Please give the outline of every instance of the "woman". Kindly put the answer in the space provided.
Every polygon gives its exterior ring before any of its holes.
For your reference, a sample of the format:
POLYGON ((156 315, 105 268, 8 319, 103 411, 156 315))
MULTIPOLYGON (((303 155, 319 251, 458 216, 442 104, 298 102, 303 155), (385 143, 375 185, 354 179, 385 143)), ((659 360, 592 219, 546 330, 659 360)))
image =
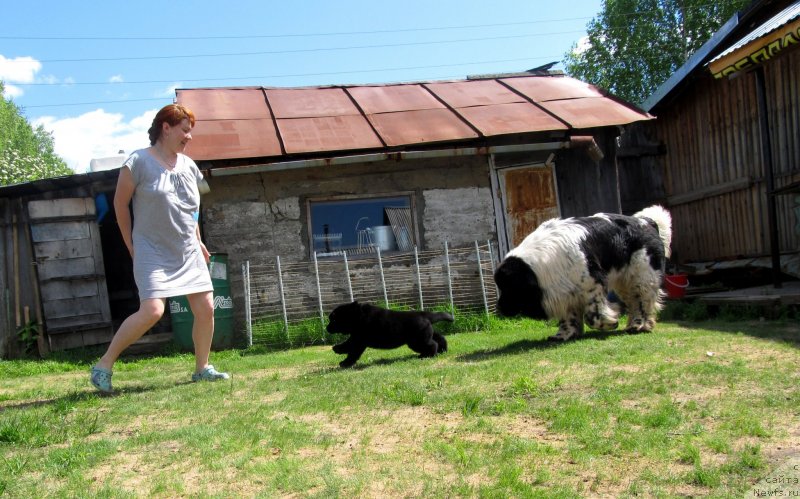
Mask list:
POLYGON ((148 132, 151 147, 134 152, 121 167, 114 202, 118 225, 125 243, 133 259, 134 275, 139 293, 140 308, 121 324, 106 352, 91 370, 91 383, 103 393, 112 392, 111 378, 113 365, 121 353, 158 322, 164 313, 166 297, 186 295, 194 317, 192 333, 196 363, 192 381, 213 381, 229 378, 228 374, 219 372, 208 363, 214 328, 213 288, 207 265, 211 256, 201 240, 198 221, 201 185, 206 185, 196 164, 182 153, 192 137, 191 130, 195 123, 194 114, 184 106, 174 104, 163 107, 157 114, 148 132), (133 200, 133 224, 128 206, 133 200))

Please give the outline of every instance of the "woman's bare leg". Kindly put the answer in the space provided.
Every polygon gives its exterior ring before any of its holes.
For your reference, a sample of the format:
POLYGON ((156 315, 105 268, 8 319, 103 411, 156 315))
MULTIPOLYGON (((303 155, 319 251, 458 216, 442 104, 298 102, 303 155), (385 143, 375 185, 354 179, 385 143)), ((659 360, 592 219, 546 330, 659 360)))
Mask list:
POLYGON ((187 299, 194 317, 192 331, 192 337, 194 345, 196 365, 195 372, 199 373, 208 365, 214 330, 214 312, 213 293, 210 291, 187 295, 187 299))
POLYGON ((163 315, 165 307, 165 300, 158 298, 141 300, 139 310, 125 319, 115 334, 106 352, 97 363, 96 366, 106 369, 112 370, 113 365, 124 350, 144 335, 148 330, 154 326, 163 315))

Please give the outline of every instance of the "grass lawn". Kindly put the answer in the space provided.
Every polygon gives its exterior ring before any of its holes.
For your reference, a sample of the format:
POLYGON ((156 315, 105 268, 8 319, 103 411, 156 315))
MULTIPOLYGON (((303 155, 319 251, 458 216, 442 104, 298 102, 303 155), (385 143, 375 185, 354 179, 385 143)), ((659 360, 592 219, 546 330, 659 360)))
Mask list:
POLYGON ((232 381, 198 384, 188 382, 194 359, 186 354, 122 360, 116 365, 113 396, 98 396, 87 381, 93 357, 0 362, 0 493, 12 497, 76 496, 127 497, 131 496, 447 497, 743 496, 779 465, 800 455, 800 326, 794 321, 740 321, 662 322, 653 334, 587 333, 582 339, 559 345, 545 341, 556 327, 539 321, 490 319, 487 331, 449 334, 450 351, 434 359, 419 359, 407 348, 390 351, 368 350, 354 369, 341 370, 329 345, 284 351, 234 350, 212 354, 215 367, 232 373, 232 381))

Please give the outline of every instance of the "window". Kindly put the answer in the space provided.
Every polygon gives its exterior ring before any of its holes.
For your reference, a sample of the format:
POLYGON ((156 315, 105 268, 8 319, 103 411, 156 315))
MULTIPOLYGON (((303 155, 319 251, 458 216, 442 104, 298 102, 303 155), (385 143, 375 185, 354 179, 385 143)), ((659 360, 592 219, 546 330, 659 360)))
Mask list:
POLYGON ((394 251, 411 251, 415 243, 414 238, 411 195, 397 195, 388 197, 338 199, 310 201, 309 206, 312 252, 316 252, 318 257, 342 255, 374 254, 378 248, 383 252, 394 251))

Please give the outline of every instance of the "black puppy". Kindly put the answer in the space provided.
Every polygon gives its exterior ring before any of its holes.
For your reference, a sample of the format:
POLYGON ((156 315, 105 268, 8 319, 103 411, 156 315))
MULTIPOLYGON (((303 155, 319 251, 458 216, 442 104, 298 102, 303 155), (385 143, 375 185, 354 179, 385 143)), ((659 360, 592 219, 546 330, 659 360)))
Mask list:
POLYGON ((447 343, 444 337, 433 329, 432 323, 440 321, 453 321, 453 315, 443 312, 409 311, 392 311, 368 304, 361 304, 354 302, 338 306, 329 316, 327 332, 350 335, 349 339, 332 347, 336 354, 347 354, 347 357, 339 363, 342 368, 350 367, 356 363, 367 347, 382 349, 391 349, 406 345, 422 357, 430 357, 447 350, 447 343))

